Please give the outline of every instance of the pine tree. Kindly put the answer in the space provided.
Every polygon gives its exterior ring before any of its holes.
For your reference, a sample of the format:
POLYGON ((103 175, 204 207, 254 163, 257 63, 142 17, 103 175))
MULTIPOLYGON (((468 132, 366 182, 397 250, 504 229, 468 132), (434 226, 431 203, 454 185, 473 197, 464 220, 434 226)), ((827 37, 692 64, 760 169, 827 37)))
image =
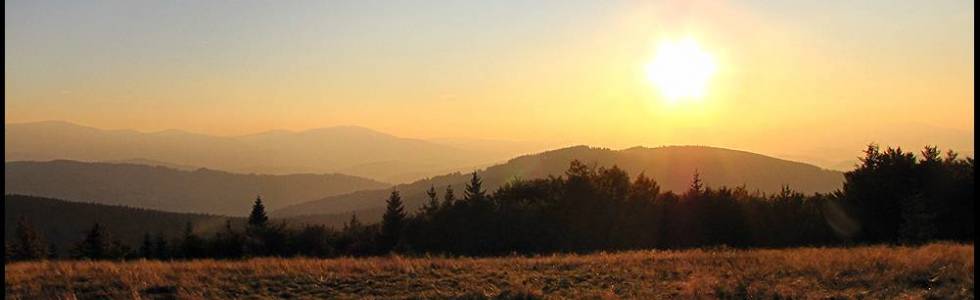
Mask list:
POLYGON ((193 227, 191 223, 187 222, 184 230, 183 239, 181 243, 181 253, 184 258, 198 258, 203 257, 204 248, 203 241, 200 237, 193 233, 193 227))
POLYGON ((252 227, 258 227, 263 228, 268 225, 268 217, 265 210, 264 206, 260 197, 257 197, 249 217, 248 221, 248 225, 252 227))
POLYGON ((386 212, 383 216, 379 244, 382 252, 388 252, 394 249, 400 239, 402 230, 404 229, 406 215, 405 214, 403 204, 398 191, 393 190, 387 202, 386 212))
POLYGON ((704 186, 699 173, 696 169, 691 183, 688 193, 692 195, 699 195, 703 193, 704 191, 704 186))
POLYGON ((47 257, 44 244, 39 235, 31 225, 24 218, 20 218, 18 221, 15 234, 16 239, 12 251, 14 261, 15 260, 35 260, 47 257))
POLYGON ((423 204, 422 210, 423 214, 430 216, 435 213, 435 212, 440 206, 434 186, 430 186, 430 189, 427 190, 426 194, 429 198, 428 202, 424 206, 423 204))
POLYGON ((456 199, 454 193, 454 191, 451 185, 447 185, 446 190, 444 196, 444 200, 442 204, 445 207, 450 207, 455 203, 456 199))
POLYGON ((268 255, 269 250, 266 239, 269 234, 268 218, 260 197, 257 197, 249 217, 246 227, 246 251, 251 255, 256 255, 261 256, 268 255))
POLYGON ((344 231, 346 232, 350 232, 355 231, 361 229, 362 225, 362 224, 357 217, 357 216, 356 212, 352 212, 352 215, 350 220, 345 224, 344 231))
POLYGON ((103 227, 99 223, 95 223, 91 229, 88 232, 83 240, 77 244, 75 254, 76 258, 99 259, 105 259, 107 256, 109 246, 107 240, 107 233, 103 227))
POLYGON ((244 240, 241 234, 233 229, 231 224, 231 220, 227 220, 225 226, 224 237, 219 248, 220 256, 227 258, 239 258, 243 256, 244 252, 244 240))
POLYGON ((464 192, 464 199, 468 201, 483 201, 487 199, 486 192, 482 188, 482 181, 479 177, 476 172, 473 172, 472 177, 469 183, 468 183, 464 192))

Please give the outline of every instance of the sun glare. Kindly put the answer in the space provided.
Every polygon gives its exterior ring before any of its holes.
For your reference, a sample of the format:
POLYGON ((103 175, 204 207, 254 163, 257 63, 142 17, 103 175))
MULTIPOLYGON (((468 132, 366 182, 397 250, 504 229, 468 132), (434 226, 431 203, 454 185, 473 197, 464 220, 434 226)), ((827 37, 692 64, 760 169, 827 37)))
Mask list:
POLYGON ((657 48, 653 59, 646 67, 646 74, 648 79, 661 94, 666 101, 672 103, 684 101, 701 99, 705 94, 709 80, 716 70, 716 63, 712 56, 703 50, 699 46, 693 39, 688 38, 678 41, 665 41, 660 43, 657 48))

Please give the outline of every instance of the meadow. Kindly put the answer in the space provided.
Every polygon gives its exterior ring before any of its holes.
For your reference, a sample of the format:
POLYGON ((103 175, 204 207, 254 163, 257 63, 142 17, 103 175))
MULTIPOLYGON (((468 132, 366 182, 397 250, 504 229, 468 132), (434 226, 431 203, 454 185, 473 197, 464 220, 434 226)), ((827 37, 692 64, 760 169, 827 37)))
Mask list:
POLYGON ((660 250, 522 257, 461 258, 388 256, 384 257, 321 259, 297 258, 260 258, 241 260, 137 261, 45 261, 12 263, 5 266, 5 299, 85 299, 104 298, 127 299, 265 299, 295 298, 376 299, 532 299, 571 298, 611 299, 626 298, 845 298, 972 299, 974 291, 974 248, 972 244, 933 243, 921 246, 867 246, 844 248, 737 249, 724 248, 665 251, 660 250))

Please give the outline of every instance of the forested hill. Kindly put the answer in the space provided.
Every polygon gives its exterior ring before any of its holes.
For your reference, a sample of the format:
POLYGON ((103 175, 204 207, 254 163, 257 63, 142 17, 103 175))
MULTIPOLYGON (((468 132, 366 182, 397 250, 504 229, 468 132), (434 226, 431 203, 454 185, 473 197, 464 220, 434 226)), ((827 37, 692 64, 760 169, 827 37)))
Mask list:
POLYGON ((5 162, 5 193, 31 195, 103 204, 120 205, 177 212, 205 213, 244 216, 258 194, 266 199, 266 205, 272 209, 359 190, 385 188, 387 184, 364 178, 339 174, 314 174, 270 175, 240 174, 204 169, 189 171, 172 169, 167 167, 112 163, 93 163, 60 160, 45 162, 5 162))
POLYGON ((4 199, 4 214, 5 242, 14 239, 17 222, 22 218, 35 229, 46 242, 54 244, 60 256, 67 256, 74 245, 85 237, 85 233, 97 222, 104 227, 110 235, 109 239, 116 239, 131 247, 139 246, 145 233, 162 234, 168 239, 175 239, 181 236, 188 222, 192 223, 196 233, 209 234, 223 229, 227 220, 241 220, 223 216, 200 214, 176 213, 120 206, 73 202, 56 199, 19 195, 5 194, 4 199))
MULTIPOLYGON (((526 179, 543 178, 550 175, 562 176, 572 160, 579 160, 587 164, 605 167, 617 166, 635 177, 642 172, 659 183, 664 190, 682 191, 687 188, 694 173, 698 172, 708 186, 744 186, 750 190, 757 190, 767 193, 777 193, 785 184, 797 191, 808 194, 816 192, 828 193, 841 187, 843 176, 840 172, 822 169, 812 165, 775 158, 743 151, 701 146, 672 146, 653 148, 636 147, 622 150, 577 146, 523 156, 478 172, 486 188, 492 191, 505 183, 518 178, 526 179)), ((272 214, 280 217, 308 215, 302 219, 337 225, 352 212, 356 211, 366 220, 375 221, 379 217, 391 187, 328 197, 323 199, 275 210, 272 214), (308 216, 319 214, 325 215, 320 218, 308 216)), ((459 193, 470 178, 470 174, 455 173, 396 186, 406 200, 406 208, 410 211, 417 209, 425 198, 425 190, 434 185, 441 195, 449 184, 459 193)))

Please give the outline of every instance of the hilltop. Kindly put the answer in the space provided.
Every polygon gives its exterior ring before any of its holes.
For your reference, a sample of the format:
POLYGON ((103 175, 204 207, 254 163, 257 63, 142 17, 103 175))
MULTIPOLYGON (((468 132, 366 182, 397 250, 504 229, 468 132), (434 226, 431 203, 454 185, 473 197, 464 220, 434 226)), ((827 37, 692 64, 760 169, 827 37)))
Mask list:
MULTIPOLYGON (((492 191, 504 184, 519 178, 530 179, 562 175, 572 160, 578 160, 590 165, 609 167, 615 165, 634 176, 642 173, 658 182, 664 190, 683 191, 689 185, 694 173, 698 172, 707 186, 745 186, 749 189, 769 193, 777 192, 785 185, 804 193, 828 193, 840 188, 844 176, 838 171, 826 170, 812 165, 775 158, 743 151, 701 146, 672 146, 653 148, 636 147, 621 150, 576 146, 513 158, 502 164, 492 166, 478 171, 486 189, 492 191)), ((275 210, 273 214, 280 217, 306 216, 306 220, 337 225, 348 217, 352 211, 369 220, 379 219, 385 199, 392 188, 385 188, 332 196, 275 210)), ((471 174, 453 173, 395 186, 405 200, 407 209, 412 212, 419 207, 425 198, 424 191, 433 186, 441 193, 448 186, 452 186, 455 191, 462 191, 471 174)))

